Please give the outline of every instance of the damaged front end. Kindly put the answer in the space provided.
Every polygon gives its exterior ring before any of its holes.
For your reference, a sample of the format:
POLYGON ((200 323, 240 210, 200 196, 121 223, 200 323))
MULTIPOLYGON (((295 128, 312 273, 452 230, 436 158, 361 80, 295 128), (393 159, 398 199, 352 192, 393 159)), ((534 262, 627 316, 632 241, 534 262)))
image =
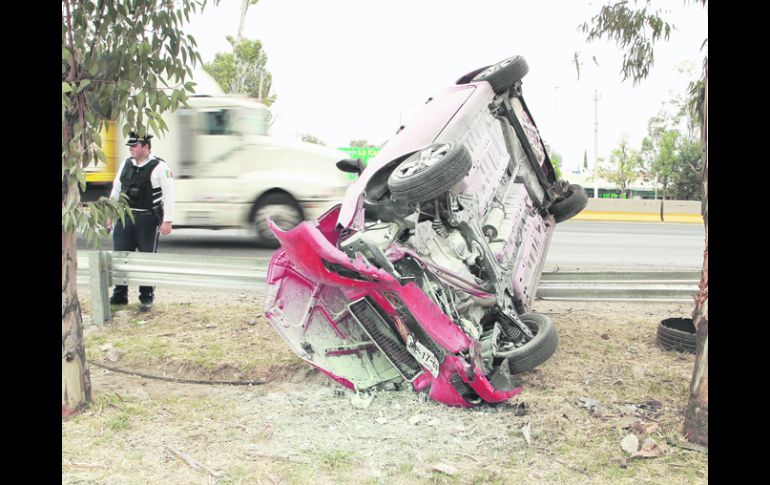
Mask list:
POLYGON ((370 263, 357 248, 357 259, 337 248, 339 235, 335 227, 339 210, 339 205, 314 222, 305 222, 287 232, 271 226, 282 245, 272 258, 267 277, 266 317, 296 354, 348 388, 363 391, 390 382, 409 381, 415 391, 428 391, 431 399, 450 405, 469 407, 483 402, 494 403, 504 401, 522 390, 511 373, 506 358, 497 356, 498 349, 493 341, 501 330, 494 324, 485 336, 483 327, 462 316, 463 308, 487 308, 488 318, 495 318, 495 295, 469 287, 465 301, 453 301, 454 295, 443 295, 436 275, 417 254, 408 254, 392 243, 399 236, 398 225, 381 233, 391 250, 391 272, 370 263), (419 282, 435 289, 436 302, 419 286, 419 282), (446 314, 442 304, 450 305, 459 325, 446 314))

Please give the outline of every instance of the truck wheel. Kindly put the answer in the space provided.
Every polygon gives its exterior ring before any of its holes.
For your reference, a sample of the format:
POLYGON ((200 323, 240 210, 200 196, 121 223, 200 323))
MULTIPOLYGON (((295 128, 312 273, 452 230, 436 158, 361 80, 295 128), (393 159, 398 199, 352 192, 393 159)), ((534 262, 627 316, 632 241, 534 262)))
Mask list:
POLYGON ((405 200, 411 202, 422 203, 433 199, 450 189, 464 178, 468 173, 472 165, 471 157, 464 145, 452 142, 434 144, 417 152, 399 164, 391 174, 387 183, 394 200, 405 200))
POLYGON ((295 200, 287 194, 277 193, 273 193, 264 196, 258 200, 252 214, 252 223, 256 228, 256 232, 259 239, 264 245, 274 249, 280 246, 279 242, 268 226, 268 217, 280 228, 286 230, 293 228, 303 221, 303 217, 301 209, 295 200))
POLYGON ((497 94, 503 93, 526 75, 529 69, 526 60, 521 56, 513 56, 488 67, 476 75, 471 82, 487 81, 491 84, 493 91, 497 94))
POLYGON ((561 199, 557 199, 548 209, 550 213, 554 215, 555 221, 557 223, 568 220, 582 211, 587 205, 588 199, 584 189, 581 185, 575 184, 569 184, 565 197, 561 199))

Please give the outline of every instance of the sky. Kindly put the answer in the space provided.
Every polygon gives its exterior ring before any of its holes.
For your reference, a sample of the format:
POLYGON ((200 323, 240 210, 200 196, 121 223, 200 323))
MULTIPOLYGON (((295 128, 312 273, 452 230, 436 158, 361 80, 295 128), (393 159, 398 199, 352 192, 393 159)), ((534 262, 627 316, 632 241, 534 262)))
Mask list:
MULTIPOLYGON (((563 169, 572 170, 582 165, 585 152, 590 164, 597 155, 606 158, 624 134, 632 147, 639 148, 647 129, 647 121, 664 108, 664 102, 685 92, 689 82, 699 76, 707 47, 701 47, 707 36, 707 10, 699 4, 682 0, 654 0, 675 27, 668 42, 656 44, 654 66, 648 78, 635 87, 630 80, 621 83, 622 52, 612 42, 588 43, 577 27, 599 11, 604 2, 573 0, 323 0, 260 0, 247 14, 244 37, 262 40, 278 101, 272 106, 275 134, 289 136, 308 133, 335 147, 347 146, 352 139, 365 139, 374 144, 384 143, 430 97, 466 73, 515 55, 524 55, 530 69, 522 84, 524 97, 545 142, 563 157, 563 169), (594 149, 595 92, 598 96, 598 150, 594 149), (572 58, 579 51, 583 63, 579 78, 572 58)), ((241 0, 221 0, 219 6, 208 5, 202 14, 195 15, 184 29, 195 37, 204 62, 211 62, 216 53, 231 50, 225 36, 237 34, 241 0)))

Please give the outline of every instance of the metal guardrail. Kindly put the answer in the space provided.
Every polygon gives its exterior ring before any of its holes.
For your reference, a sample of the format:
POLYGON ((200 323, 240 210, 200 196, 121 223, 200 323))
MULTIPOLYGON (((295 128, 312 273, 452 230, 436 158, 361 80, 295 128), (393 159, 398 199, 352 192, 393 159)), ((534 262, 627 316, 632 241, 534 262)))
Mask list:
MULTIPOLYGON (((135 286, 188 286, 210 288, 260 289, 264 287, 268 260, 254 258, 109 251, 77 251, 78 283, 91 285, 94 324, 99 324, 111 318, 108 289, 116 284, 135 286)), ((700 279, 700 271, 644 271, 622 272, 542 272, 536 298, 551 300, 577 300, 606 301, 619 300, 690 301, 697 292, 700 279)))
MULTIPOLYGON (((263 287, 267 269, 268 260, 238 257, 209 256, 111 251, 101 251, 106 258, 106 265, 111 269, 107 286, 121 285, 174 286, 186 286, 216 288, 238 288, 255 289, 263 287)), ((99 251, 78 251, 77 257, 78 265, 78 284, 89 284, 91 277, 90 267, 94 256, 99 251)))
POLYGON ((637 300, 676 301, 689 302, 697 292, 701 276, 700 271, 636 271, 632 272, 554 272, 542 274, 537 292, 537 298, 549 300, 581 300, 602 301, 621 300, 632 301, 637 300))

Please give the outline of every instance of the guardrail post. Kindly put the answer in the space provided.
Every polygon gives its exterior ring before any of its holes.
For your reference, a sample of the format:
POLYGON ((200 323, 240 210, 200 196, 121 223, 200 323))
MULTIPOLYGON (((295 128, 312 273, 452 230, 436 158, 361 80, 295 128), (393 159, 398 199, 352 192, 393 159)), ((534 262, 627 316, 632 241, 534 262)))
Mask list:
POLYGON ((98 251, 89 253, 89 265, 91 292, 92 299, 93 321, 94 325, 99 325, 103 324, 105 320, 111 320, 111 314, 109 302, 108 291, 110 284, 110 275, 108 259, 108 254, 102 251, 98 251))

